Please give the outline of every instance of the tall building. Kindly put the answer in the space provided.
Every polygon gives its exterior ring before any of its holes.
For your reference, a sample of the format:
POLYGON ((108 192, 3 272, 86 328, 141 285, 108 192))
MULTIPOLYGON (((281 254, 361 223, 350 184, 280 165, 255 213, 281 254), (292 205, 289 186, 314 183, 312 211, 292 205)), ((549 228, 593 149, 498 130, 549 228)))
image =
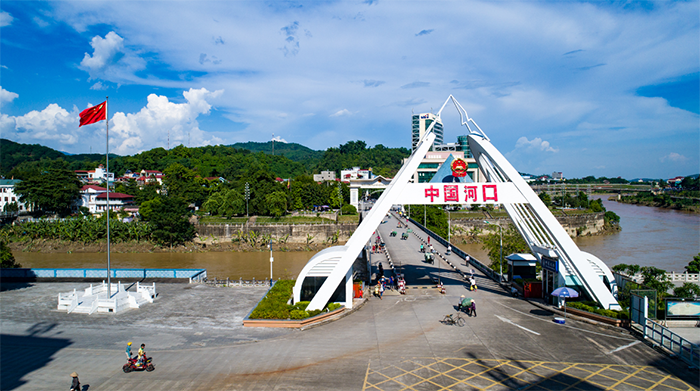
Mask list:
MULTIPOLYGON (((436 136, 433 146, 443 144, 443 126, 441 120, 435 115, 431 113, 424 113, 420 114, 414 114, 412 117, 412 150, 416 149, 419 142, 426 132, 426 131, 433 122, 436 122, 433 129, 436 136)), ((434 150, 432 146, 430 150, 434 150)))

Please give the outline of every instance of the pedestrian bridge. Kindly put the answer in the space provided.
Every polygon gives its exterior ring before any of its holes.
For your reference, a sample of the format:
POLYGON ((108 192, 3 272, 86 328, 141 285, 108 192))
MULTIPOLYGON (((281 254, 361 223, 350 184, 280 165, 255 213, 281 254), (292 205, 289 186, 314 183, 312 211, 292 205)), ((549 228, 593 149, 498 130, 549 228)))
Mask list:
POLYGON ((307 309, 321 309, 334 297, 339 297, 343 289, 347 308, 352 306, 352 265, 392 206, 398 204, 448 205, 495 204, 503 205, 513 223, 543 267, 543 282, 548 292, 559 286, 573 287, 605 308, 619 309, 615 281, 609 268, 598 257, 580 250, 549 210, 511 164, 491 143, 487 136, 451 94, 437 113, 438 119, 448 103, 452 102, 460 115, 462 124, 467 128, 469 145, 481 171, 488 180, 484 183, 409 183, 415 171, 435 140, 432 123, 415 149, 346 244, 326 249, 311 258, 298 277, 293 291, 295 303, 301 300, 302 289, 315 292, 307 309))

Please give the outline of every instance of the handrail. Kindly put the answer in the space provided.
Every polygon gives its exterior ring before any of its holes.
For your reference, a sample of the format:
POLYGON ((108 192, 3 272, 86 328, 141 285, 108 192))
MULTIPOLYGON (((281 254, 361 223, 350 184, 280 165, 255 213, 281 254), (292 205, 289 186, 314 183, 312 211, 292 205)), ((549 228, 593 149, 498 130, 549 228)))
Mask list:
POLYGON ((649 339, 653 341, 674 354, 695 368, 700 368, 700 347, 696 344, 690 342, 662 325, 657 323, 650 319, 647 319, 644 325, 639 325, 643 327, 643 334, 645 339, 649 339))

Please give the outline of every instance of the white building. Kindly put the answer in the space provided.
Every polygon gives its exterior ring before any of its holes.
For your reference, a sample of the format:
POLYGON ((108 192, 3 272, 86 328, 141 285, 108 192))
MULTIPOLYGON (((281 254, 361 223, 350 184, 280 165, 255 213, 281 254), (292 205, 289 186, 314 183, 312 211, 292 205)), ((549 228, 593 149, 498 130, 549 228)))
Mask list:
POLYGON ((18 212, 31 211, 31 208, 29 208, 23 203, 19 201, 19 196, 15 194, 14 188, 17 183, 21 182, 21 180, 8 179, 0 179, 0 212, 5 211, 5 206, 11 204, 16 203, 18 207, 18 212))
POLYGON ((443 125, 440 119, 435 115, 431 113, 424 113, 420 114, 414 114, 412 117, 412 148, 413 152, 431 124, 436 121, 433 130, 436 137, 433 146, 430 150, 434 150, 434 146, 443 144, 443 125))
POLYGON ((341 170, 340 180, 346 182, 350 180, 363 179, 371 179, 373 176, 371 168, 367 169, 362 169, 359 167, 354 167, 350 169, 341 170))
POLYGON ((107 192, 106 188, 94 185, 86 185, 82 187, 81 192, 81 198, 78 202, 78 207, 86 207, 90 213, 97 213, 97 195, 103 194, 107 192))
MULTIPOLYGON (((107 189, 103 187, 92 185, 84 185, 81 190, 81 198, 78 203, 78 207, 85 207, 92 213, 102 214, 106 210, 107 202, 107 189)), ((109 192, 109 203, 110 211, 118 211, 123 208, 132 206, 134 203, 134 196, 121 193, 109 192)))
POLYGON ((114 182, 115 177, 113 172, 108 174, 103 165, 100 164, 95 170, 76 170, 75 172, 77 177, 83 181, 92 182, 104 182, 107 177, 110 182, 114 182))
POLYGON ((313 175, 313 179, 315 182, 334 181, 336 180, 335 175, 336 177, 335 171, 321 171, 321 174, 315 174, 313 175))
POLYGON ((563 173, 561 172, 553 172, 552 175, 552 180, 557 181, 562 181, 563 179, 563 173))

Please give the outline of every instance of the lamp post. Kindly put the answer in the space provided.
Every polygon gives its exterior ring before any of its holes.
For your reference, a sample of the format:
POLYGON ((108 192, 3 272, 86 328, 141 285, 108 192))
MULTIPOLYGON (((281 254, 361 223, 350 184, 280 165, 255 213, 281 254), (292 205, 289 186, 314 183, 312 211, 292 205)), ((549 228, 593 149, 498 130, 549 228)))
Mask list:
POLYGON ((451 235, 450 230, 451 226, 450 221, 450 211, 451 210, 447 209, 448 217, 448 245, 451 241, 450 239, 451 235))
POLYGON ((245 191, 246 209, 246 217, 248 218, 249 215, 248 210, 248 203, 250 196, 250 191, 249 184, 247 181, 245 184, 245 191))
POLYGON ((274 259, 273 257, 271 243, 271 238, 269 243, 270 253, 270 286, 272 286, 273 282, 273 263, 274 259))
POLYGON ((502 283, 503 278, 502 273, 503 252, 502 233, 502 228, 500 224, 495 224, 488 221, 484 220, 484 223, 490 225, 495 225, 499 228, 500 238, 500 251, 499 268, 500 272, 499 277, 499 283, 502 283))

